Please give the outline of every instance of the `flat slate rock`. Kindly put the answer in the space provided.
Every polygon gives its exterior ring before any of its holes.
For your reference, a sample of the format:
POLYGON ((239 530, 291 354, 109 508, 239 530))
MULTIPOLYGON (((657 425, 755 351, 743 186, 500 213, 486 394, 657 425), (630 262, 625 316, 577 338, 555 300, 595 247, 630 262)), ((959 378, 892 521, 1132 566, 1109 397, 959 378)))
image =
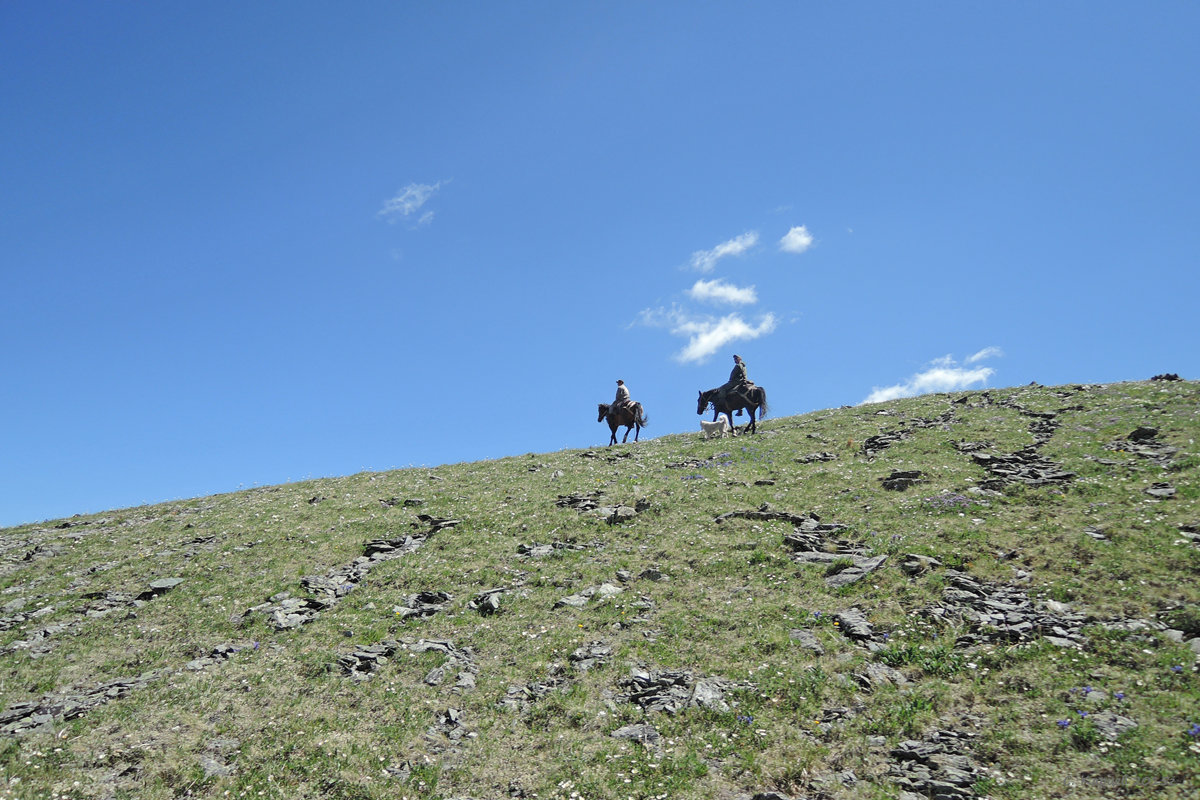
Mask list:
POLYGON ((817 655, 823 655, 825 651, 817 637, 809 631, 801 629, 795 629, 790 632, 790 639, 798 642, 801 646, 817 655))
POLYGON ((657 730, 650 724, 643 723, 641 724, 633 724, 624 726, 613 731, 609 735, 614 738, 623 739, 640 742, 645 744, 656 743, 661 737, 657 730))
POLYGON ((892 491, 903 491, 915 485, 927 482, 924 478, 924 473, 918 470, 911 470, 907 471, 894 471, 889 475, 879 479, 884 489, 892 491))
POLYGON ((1124 734, 1138 727, 1137 723, 1133 720, 1109 711, 1102 711, 1088 715, 1101 733, 1109 740, 1114 741, 1124 734))
POLYGON ((852 557, 853 564, 825 578, 826 584, 832 588, 840 588, 855 583, 880 567, 887 559, 886 553, 870 558, 852 557))

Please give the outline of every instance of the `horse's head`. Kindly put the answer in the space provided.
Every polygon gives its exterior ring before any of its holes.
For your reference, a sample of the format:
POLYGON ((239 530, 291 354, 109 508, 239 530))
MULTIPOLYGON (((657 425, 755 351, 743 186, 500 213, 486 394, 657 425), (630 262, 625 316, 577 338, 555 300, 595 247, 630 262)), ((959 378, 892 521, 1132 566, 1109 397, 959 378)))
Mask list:
POLYGON ((708 393, 699 390, 698 399, 697 414, 699 415, 704 413, 710 401, 708 393))
POLYGON ((598 417, 597 421, 599 422, 603 421, 609 412, 610 406, 607 404, 600 403, 598 407, 598 417))

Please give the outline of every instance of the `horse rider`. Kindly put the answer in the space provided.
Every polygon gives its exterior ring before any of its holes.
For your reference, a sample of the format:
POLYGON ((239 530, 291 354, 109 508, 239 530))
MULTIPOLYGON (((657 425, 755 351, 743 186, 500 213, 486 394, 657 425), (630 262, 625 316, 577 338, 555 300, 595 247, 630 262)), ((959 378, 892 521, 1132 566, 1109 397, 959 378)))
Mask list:
MULTIPOLYGON (((753 405, 746 394, 753 385, 748 379, 746 363, 735 353, 733 357, 735 363, 728 381, 719 388, 719 396, 729 407, 731 398, 739 398, 747 408, 753 405)), ((742 416, 742 408, 738 408, 735 416, 742 416)))
POLYGON ((627 387, 622 380, 618 379, 615 399, 612 405, 612 410, 615 411, 630 404, 630 393, 627 387))

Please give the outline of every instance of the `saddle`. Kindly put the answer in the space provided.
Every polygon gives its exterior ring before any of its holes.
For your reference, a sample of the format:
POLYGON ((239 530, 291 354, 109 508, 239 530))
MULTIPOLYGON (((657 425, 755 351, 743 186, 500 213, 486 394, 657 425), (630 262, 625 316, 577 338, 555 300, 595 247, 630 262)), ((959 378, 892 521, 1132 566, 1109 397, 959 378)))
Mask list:
POLYGON ((731 394, 736 393, 744 395, 748 395, 757 387, 751 380, 744 383, 725 390, 722 394, 722 399, 728 398, 731 394))
MULTIPOLYGON (((721 399, 728 407, 730 395, 735 393, 745 396, 748 402, 750 400, 749 395, 757 386, 751 381, 747 380, 746 382, 737 386, 731 387, 723 392, 721 399)), ((735 415, 740 417, 743 413, 742 407, 736 409, 735 415)))

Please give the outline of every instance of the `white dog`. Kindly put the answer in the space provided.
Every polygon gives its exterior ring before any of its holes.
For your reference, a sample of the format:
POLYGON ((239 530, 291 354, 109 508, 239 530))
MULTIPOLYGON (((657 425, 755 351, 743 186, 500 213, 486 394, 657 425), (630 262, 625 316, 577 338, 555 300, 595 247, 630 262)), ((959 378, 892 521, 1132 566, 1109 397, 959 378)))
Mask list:
POLYGON ((705 439, 716 437, 723 438, 725 434, 731 430, 726 416, 721 416, 717 421, 713 422, 700 421, 700 425, 705 439))

